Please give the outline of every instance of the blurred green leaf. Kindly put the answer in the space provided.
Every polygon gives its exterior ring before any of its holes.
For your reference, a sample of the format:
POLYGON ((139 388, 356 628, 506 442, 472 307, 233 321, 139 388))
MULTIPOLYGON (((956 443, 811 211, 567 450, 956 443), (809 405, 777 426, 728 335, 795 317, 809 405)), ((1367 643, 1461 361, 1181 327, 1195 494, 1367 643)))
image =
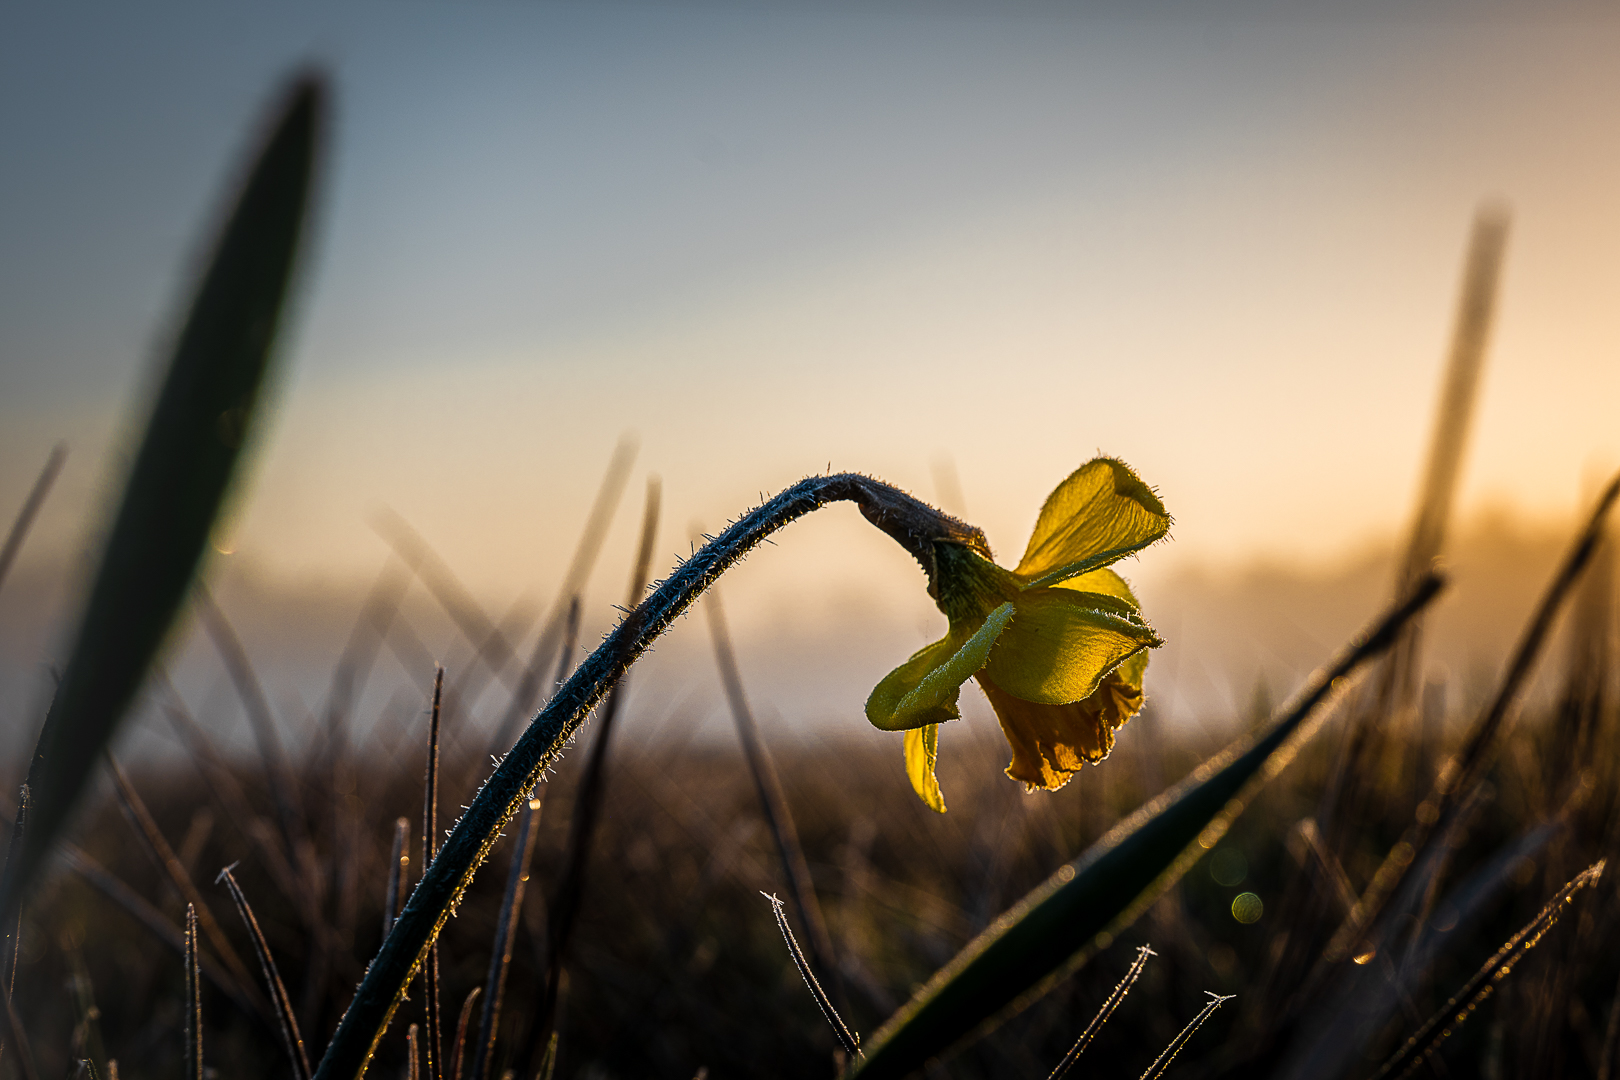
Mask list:
POLYGON ((1315 675, 1290 711, 1257 738, 1234 745, 1141 809, 1001 917, 940 972, 870 1040, 864 1061, 849 1075, 867 1080, 905 1077, 968 1036, 1023 1008, 1106 946, 1217 841, 1256 790, 1280 770, 1320 721, 1319 706, 1350 672, 1391 645, 1399 628, 1433 599, 1443 582, 1432 573, 1329 667, 1315 675))
POLYGON ((70 656, 49 711, 29 775, 31 810, 20 848, 8 854, 0 907, 12 914, 47 855, 168 632, 196 572, 253 420, 296 258, 310 194, 327 93, 322 80, 306 75, 292 85, 225 225, 178 338, 119 505, 70 656))

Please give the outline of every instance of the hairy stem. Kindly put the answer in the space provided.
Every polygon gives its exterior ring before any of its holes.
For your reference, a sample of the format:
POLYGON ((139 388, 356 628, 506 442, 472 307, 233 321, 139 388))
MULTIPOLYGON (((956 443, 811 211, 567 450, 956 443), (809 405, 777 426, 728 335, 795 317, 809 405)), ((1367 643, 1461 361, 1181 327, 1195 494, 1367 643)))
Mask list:
POLYGON ((854 501, 867 519, 912 553, 934 584, 934 550, 937 543, 962 544, 989 555, 984 533, 881 482, 855 473, 806 478, 745 515, 685 562, 627 617, 580 666, 533 721, 482 786, 411 895, 367 971, 316 1072, 316 1080, 352 1080, 362 1075, 411 979, 503 829, 571 737, 642 653, 721 575, 777 530, 832 501, 854 501))

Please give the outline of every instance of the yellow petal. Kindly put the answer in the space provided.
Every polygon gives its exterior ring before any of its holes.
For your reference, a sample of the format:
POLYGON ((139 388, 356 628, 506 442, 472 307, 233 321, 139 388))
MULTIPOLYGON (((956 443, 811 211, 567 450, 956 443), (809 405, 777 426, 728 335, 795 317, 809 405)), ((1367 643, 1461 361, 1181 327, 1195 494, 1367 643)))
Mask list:
POLYGON ((1024 782, 1029 790, 1054 790, 1064 785, 1084 763, 1096 764, 1108 755, 1114 744, 1114 732, 1141 708, 1143 699, 1139 681, 1134 687, 1114 673, 1105 678, 1095 693, 1086 700, 1060 705, 1032 702, 1010 695, 982 671, 977 678, 992 706, 1014 755, 1006 770, 1007 776, 1024 782))
POLYGON ((1115 597, 1126 602, 1134 609, 1140 610, 1140 605, 1126 581, 1117 573, 1111 569, 1104 568, 1084 573, 1060 582, 1053 583, 1052 587, 1083 592, 1101 593, 1115 597))
POLYGON ((935 774, 938 746, 939 724, 930 724, 923 727, 905 730, 904 747, 906 771, 914 789, 923 802, 936 812, 945 813, 946 807, 935 774))
POLYGON ((1095 692, 1101 680, 1137 652, 1162 643, 1150 628, 1137 619, 1095 605, 1104 600, 1115 606, 1123 603, 1115 598, 1045 587, 1024 592, 1016 603, 1017 617, 998 642, 985 670, 1004 691, 1025 701, 1055 704, 1081 701, 1095 692))
POLYGON ((908 730, 957 718, 959 714, 956 703, 961 684, 984 666, 992 648, 1013 617, 1015 605, 1005 602, 989 614, 982 625, 958 647, 951 642, 958 632, 955 627, 947 637, 920 650, 881 681, 869 697, 866 706, 866 716, 874 726, 884 730, 908 730))
POLYGON ((1085 464, 1056 488, 1043 506, 1025 554, 1015 572, 1032 586, 1048 585, 1113 562, 1166 536, 1171 519, 1154 493, 1123 462, 1101 457, 1085 464))

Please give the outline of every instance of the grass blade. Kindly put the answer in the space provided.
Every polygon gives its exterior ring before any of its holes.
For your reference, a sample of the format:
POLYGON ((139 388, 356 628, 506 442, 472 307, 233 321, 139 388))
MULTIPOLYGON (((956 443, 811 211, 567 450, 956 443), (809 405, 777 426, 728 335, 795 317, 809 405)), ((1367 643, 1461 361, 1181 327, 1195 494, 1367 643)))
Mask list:
POLYGON ((496 727, 490 753, 499 754, 509 748, 520 724, 529 716, 545 673, 550 667, 549 660, 569 604, 577 602, 594 567, 607 531, 611 524, 638 452, 638 440, 627 432, 617 444, 555 601, 538 637, 506 713, 496 727))
POLYGON ((1601 540, 1607 518, 1620 495, 1620 475, 1606 487, 1523 632, 1496 695, 1468 733, 1456 758, 1447 764, 1411 824, 1375 874, 1350 917, 1338 928, 1323 954, 1324 962, 1332 964, 1379 944, 1383 936, 1381 924, 1393 918, 1388 902, 1410 875, 1429 845, 1453 826, 1460 807, 1482 779, 1493 754, 1511 726, 1512 717, 1560 613, 1601 540))
POLYGON ((22 849, 0 883, 0 915, 9 920, 48 854, 162 642, 191 583, 236 467, 265 375, 294 264, 310 192, 327 91, 318 79, 304 76, 292 88, 227 223, 180 335, 116 514, 66 668, 45 722, 41 782, 32 786, 34 805, 22 849))
POLYGON ((199 583, 193 591, 200 621, 217 650, 244 708, 260 754, 264 774, 277 811, 277 818, 287 850, 295 859, 307 842, 305 829, 295 795, 297 786, 268 698, 240 639, 205 585, 199 583))
POLYGON ((384 901, 383 918, 383 934, 385 938, 392 928, 397 913, 402 906, 407 892, 409 856, 408 852, 409 822, 407 818, 401 817, 395 821, 395 830, 384 901))
MULTIPOLYGON (((423 871, 430 867, 437 851, 438 827, 440 726, 444 677, 444 669, 441 665, 436 667, 424 785, 423 871)), ((436 944, 429 952, 424 971, 426 998, 427 1029, 425 1034, 427 1071, 430 1080, 443 1080, 438 949, 436 944)))
POLYGON ((791 957, 802 978, 846 1054, 852 1058, 860 1058, 859 1036, 850 1030, 838 1013, 830 998, 817 979, 812 966, 795 939, 787 919, 782 901, 775 895, 762 893, 771 903, 775 920, 787 946, 791 957))
POLYGON ((1162 1077, 1176 1056, 1196 1032, 1222 1004, 1232 999, 1233 995, 1222 996, 1206 991, 1210 999, 1195 1017, 1177 1035, 1143 1075, 1141 1080, 1157 1080, 1162 1077))
POLYGON ((65 444, 59 443, 53 449, 45 465, 24 501, 0 550, 0 584, 2 584, 32 525, 33 521, 49 493, 66 459, 67 449, 65 444))
POLYGON ((185 1039, 185 1080, 204 1080, 202 1020, 199 958, 198 924, 195 904, 188 903, 185 937, 185 984, 186 1006, 185 1039))
POLYGON ((17 1013, 11 995, 7 994, 4 1001, 4 1010, 0 1012, 0 1020, 4 1021, 7 1029, 4 1040, 0 1045, 12 1048, 22 1080, 38 1080, 38 1074, 34 1064, 31 1047, 27 1039, 25 1030, 17 1013))
MULTIPOLYGON (((184 932, 130 887, 73 844, 63 843, 61 850, 68 867, 85 882, 119 907, 182 958, 185 952, 184 932)), ((200 973, 240 1008, 245 1015, 262 1023, 271 1010, 268 1003, 258 999, 252 987, 237 983, 225 969, 204 955, 199 957, 200 973)), ((265 1031, 273 1031, 273 1024, 266 1023, 265 1031)))
POLYGON ((275 1010, 286 1052, 292 1065, 295 1080, 309 1080, 310 1069, 303 1042, 287 991, 282 981, 260 927, 245 896, 232 874, 233 865, 222 869, 217 880, 225 884, 237 907, 254 945, 275 1010))
MULTIPOLYGON (((612 693, 599 718, 597 732, 581 778, 572 813, 563 869, 551 909, 545 992, 521 1060, 527 1061, 554 1028, 564 962, 584 893, 591 849, 605 797, 607 759, 624 692, 622 682, 612 693)), ((631 575, 625 607, 632 621, 639 617, 634 613, 647 585, 661 509, 661 482, 654 476, 648 482, 638 557, 631 575)), ((485 1011, 499 1004, 486 997, 485 1011)), ((572 622, 577 629, 577 603, 570 605, 576 616, 572 622)), ((474 1080, 483 1080, 476 1071, 474 1080)))
POLYGON ((930 981, 871 1041, 865 1062, 853 1073, 869 1080, 907 1075, 971 1033, 1034 1000, 1053 982, 1077 968, 1175 882, 1224 832, 1255 791, 1279 771, 1320 722, 1320 707, 1351 673, 1389 647, 1402 626, 1437 596, 1443 582, 1432 574, 1327 668, 1313 676, 1293 706, 1254 741, 1240 742, 1199 768, 1179 785, 1147 804, 1009 911, 930 981))
POLYGON ((1555 894, 1534 918, 1499 949, 1446 1005, 1427 1021, 1377 1073, 1375 1079, 1408 1076, 1437 1052, 1441 1043, 1472 1014, 1523 957, 1556 922, 1563 909, 1583 887, 1597 882, 1606 865, 1600 861, 1584 871, 1555 894))
POLYGON ((462 1080, 462 1069, 466 1039, 474 1007, 483 988, 476 985, 468 994, 461 1009, 451 1057, 453 1080, 462 1080))
POLYGON ((712 590, 705 603, 716 660, 739 737, 762 810, 773 839, 796 912, 808 938, 813 966, 831 976, 835 999, 843 1003, 836 975, 835 951, 814 891, 813 883, 777 771, 759 735, 758 728, 747 701, 732 646, 718 590, 712 590))
POLYGON ((239 981, 251 984, 251 975, 205 904, 200 893, 161 832, 160 828, 121 767, 109 753, 107 758, 120 805, 134 828, 138 837, 144 841, 150 854, 193 913, 187 919, 199 922, 216 953, 239 981))
POLYGON ((1047 1080, 1062 1080, 1130 990, 1145 968, 1148 957, 1156 955, 1149 946, 1144 945, 1138 948, 1136 957, 1125 975, 1109 996, 1073 1046, 1053 1070, 1047 1080))
POLYGON ((490 1073, 507 975, 509 969, 537 832, 535 825, 542 805, 540 798, 532 798, 521 817, 493 943, 491 960, 486 982, 484 1003, 475 1045, 471 1080, 484 1080, 490 1073))

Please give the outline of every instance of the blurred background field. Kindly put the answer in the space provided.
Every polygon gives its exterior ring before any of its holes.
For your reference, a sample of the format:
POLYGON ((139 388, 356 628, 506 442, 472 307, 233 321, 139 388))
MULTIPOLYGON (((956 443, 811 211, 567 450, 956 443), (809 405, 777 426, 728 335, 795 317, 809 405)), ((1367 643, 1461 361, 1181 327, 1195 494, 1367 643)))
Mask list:
MULTIPOLYGON (((216 532, 204 579, 224 621, 188 609, 113 750, 243 957, 252 955, 213 873, 234 861, 317 1051, 378 942, 395 818, 417 819, 434 663, 447 670, 444 815, 472 796, 498 731, 547 692, 571 589, 580 604, 563 672, 615 624, 637 543, 643 483, 661 483, 654 578, 760 498, 811 472, 865 470, 984 527, 1003 562, 1014 562, 1044 493, 1099 450, 1131 461, 1177 517, 1172 541, 1120 566, 1166 644, 1149 668, 1147 711, 1123 729, 1115 756, 1053 795, 1026 796, 1000 773, 1008 753, 977 690, 942 736, 943 819, 909 793, 897 737, 870 729, 861 706, 874 682, 944 627, 915 565, 845 508, 798 523, 725 579, 740 672, 785 785, 839 961, 833 976, 853 1027, 868 1033, 980 930, 1140 804, 1261 723, 1392 596, 1420 494, 1472 217, 1484 198, 1511 209, 1510 238, 1460 471, 1442 503, 1449 591, 1426 618, 1413 696, 1370 762, 1355 758, 1356 698, 1172 893, 1056 992, 941 1067, 947 1076, 1046 1076, 1145 942, 1160 953, 1091 1052, 1112 1074, 1137 1075, 1213 991, 1234 995, 1174 1066, 1183 1075, 1272 1074, 1298 956, 1322 952, 1339 883, 1360 894, 1499 685, 1511 651, 1598 490, 1619 460, 1620 127, 1620 20, 1603 7, 1371 6, 1356 11, 953 5, 282 6, 276 12, 171 4, 139 12, 18 5, 0 16, 0 242, 0 516, 14 512, 60 440, 69 458, 0 589, 0 780, 15 793, 58 672, 159 357, 267 85, 311 57, 331 70, 338 101, 327 189, 251 476, 216 532), (300 840, 263 764, 263 720, 290 759, 300 840), (523 664, 497 657, 492 631, 548 674, 512 701, 523 664), (234 634, 264 700, 224 663, 234 634)), ((560 1076, 832 1075, 836 1050, 757 893, 784 889, 699 614, 680 623, 631 674, 561 1008, 560 1076)), ((1523 712, 1411 940, 1445 944, 1342 1066, 1366 1075, 1562 885, 1615 847, 1612 587, 1606 548, 1525 689, 1523 712), (1476 897, 1471 919, 1442 926, 1457 895, 1476 897)), ((114 1057, 129 1077, 178 1069, 181 966, 161 938, 69 866, 52 877, 21 937, 18 998, 44 1073, 114 1057)), ((1458 1074, 1609 1076, 1619 1030, 1612 874, 1444 1050, 1458 1074)), ((581 754, 573 750, 546 789, 530 891, 518 930, 498 1067, 533 1075, 526 1033, 544 984, 546 918, 565 859, 581 754)), ((101 779, 74 842, 168 921, 185 913, 101 779)), ((502 844, 442 949, 447 1022, 483 975, 508 855, 502 844)), ((209 1063, 224 1075, 278 1075, 273 1038, 211 988, 209 1063)), ((404 1070, 403 1013, 376 1068, 404 1070)))

